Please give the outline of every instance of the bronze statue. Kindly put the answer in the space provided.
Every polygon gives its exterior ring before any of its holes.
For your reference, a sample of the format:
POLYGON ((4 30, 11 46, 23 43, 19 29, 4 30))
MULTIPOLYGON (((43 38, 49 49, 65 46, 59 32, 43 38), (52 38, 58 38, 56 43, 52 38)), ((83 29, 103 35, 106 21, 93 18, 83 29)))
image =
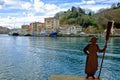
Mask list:
POLYGON ((85 68, 85 72, 87 75, 87 77, 85 78, 92 77, 94 79, 95 79, 94 74, 96 73, 98 66, 98 57, 97 52, 104 52, 107 46, 106 44, 103 49, 100 49, 98 45, 96 43, 98 39, 99 38, 93 37, 92 37, 90 41, 90 45, 89 43, 84 49, 85 54, 87 54, 86 64, 85 68))

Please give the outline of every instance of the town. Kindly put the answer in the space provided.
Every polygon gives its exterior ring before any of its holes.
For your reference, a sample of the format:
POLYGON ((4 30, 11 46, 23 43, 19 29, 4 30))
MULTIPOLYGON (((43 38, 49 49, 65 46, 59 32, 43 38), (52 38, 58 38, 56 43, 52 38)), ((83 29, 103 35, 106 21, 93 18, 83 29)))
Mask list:
POLYGON ((103 10, 95 14, 90 11, 89 13, 85 13, 87 12, 83 9, 79 7, 73 7, 67 11, 60 12, 56 13, 53 17, 50 17, 44 18, 43 22, 38 21, 27 23, 29 24, 22 24, 20 29, 16 29, 15 26, 15 22, 14 25, 14 29, 11 30, 9 34, 11 35, 28 36, 55 36, 53 37, 60 36, 83 36, 100 35, 100 36, 102 35, 104 36, 106 32, 107 24, 108 21, 114 21, 114 23, 112 27, 111 34, 113 36, 120 36, 120 26, 119 19, 117 16, 114 20, 114 15, 118 15, 120 10, 119 5, 118 3, 116 7, 112 7, 109 9, 103 10), (109 14, 110 14, 109 17, 106 16, 109 14), (117 13, 115 14, 111 14, 112 13, 117 13))
MULTIPOLYGON (((40 22, 33 22, 28 25, 22 25, 20 29, 16 29, 16 28, 11 30, 9 34, 10 35, 17 36, 15 35, 24 36, 35 36, 46 37, 50 36, 50 37, 65 36, 78 36, 76 37, 80 36, 84 36, 99 35, 104 35, 105 32, 104 30, 104 33, 94 34, 89 34, 84 32, 82 28, 82 26, 78 25, 66 25, 68 24, 62 25, 60 27, 60 23, 59 19, 57 19, 53 17, 48 17, 50 18, 45 18, 44 21, 44 23, 40 22)), ((120 29, 112 28, 111 32, 112 36, 120 36, 120 29)))
POLYGON ((62 36, 66 36, 75 35, 84 34, 86 33, 82 32, 82 27, 78 25, 64 25, 60 26, 60 24, 59 19, 57 19, 53 17, 48 17, 50 18, 46 18, 44 19, 44 23, 38 22, 33 22, 28 25, 23 25, 22 24, 21 29, 12 29, 12 31, 8 34, 13 35, 28 36, 40 36, 42 37, 45 36, 43 37, 48 36, 59 36, 57 35, 62 36))

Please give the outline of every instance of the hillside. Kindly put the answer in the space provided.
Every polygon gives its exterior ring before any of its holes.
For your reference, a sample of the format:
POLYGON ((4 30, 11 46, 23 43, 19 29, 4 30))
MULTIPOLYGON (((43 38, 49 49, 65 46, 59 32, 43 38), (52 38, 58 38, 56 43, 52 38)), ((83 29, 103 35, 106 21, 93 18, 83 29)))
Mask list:
POLYGON ((0 26, 0 34, 8 34, 10 30, 8 28, 0 26))
POLYGON ((103 26, 105 26, 109 20, 113 20, 115 23, 114 22, 114 27, 119 28, 120 28, 120 8, 109 8, 111 9, 107 9, 100 12, 94 15, 94 19, 95 18, 97 22, 103 26))
POLYGON ((87 28, 89 26, 96 26, 96 22, 94 18, 95 17, 90 16, 92 15, 92 11, 91 13, 90 11, 88 15, 85 11, 85 10, 79 7, 75 7, 73 6, 72 8, 67 10, 67 11, 55 13, 57 14, 53 17, 61 19, 60 20, 60 25, 68 24, 71 25, 80 25, 84 28, 87 28))
POLYGON ((120 13, 119 15, 120 11, 120 4, 114 7, 112 7, 108 9, 103 9, 99 10, 99 12, 95 14, 93 13, 95 12, 90 11, 86 11, 83 9, 79 7, 74 7, 74 6, 70 9, 67 10, 67 11, 55 13, 57 14, 53 17, 60 19, 60 25, 68 24, 71 25, 78 25, 82 26, 84 32, 89 33, 99 33, 103 32, 106 28, 107 22, 111 20, 113 20, 115 22, 114 25, 115 28, 120 28, 120 13), (86 13, 87 12, 89 13, 86 13))

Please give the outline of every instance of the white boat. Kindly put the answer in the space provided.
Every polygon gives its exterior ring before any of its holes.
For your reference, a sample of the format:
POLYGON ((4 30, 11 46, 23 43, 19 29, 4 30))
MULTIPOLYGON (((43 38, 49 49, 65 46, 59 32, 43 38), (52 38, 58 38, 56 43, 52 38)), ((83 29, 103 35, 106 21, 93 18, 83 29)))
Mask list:
POLYGON ((39 36, 42 37, 47 37, 48 35, 46 31, 44 30, 41 31, 39 36))

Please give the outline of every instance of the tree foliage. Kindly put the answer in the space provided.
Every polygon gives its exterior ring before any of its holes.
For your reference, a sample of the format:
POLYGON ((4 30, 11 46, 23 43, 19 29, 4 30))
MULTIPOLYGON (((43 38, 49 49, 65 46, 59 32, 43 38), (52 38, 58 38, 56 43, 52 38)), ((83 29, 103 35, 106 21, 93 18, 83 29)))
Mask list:
MULTIPOLYGON (((109 20, 113 20, 115 21, 114 26, 114 27, 119 28, 120 28, 120 18, 119 20, 120 14, 119 16, 120 10, 120 3, 118 3, 116 4, 111 5, 111 8, 104 9, 100 9, 97 13, 95 13, 92 11, 88 9, 86 9, 86 10, 79 7, 74 7, 74 6, 70 9, 69 9, 66 11, 56 13, 55 18, 58 18, 60 21, 60 25, 66 24, 73 25, 79 25, 83 27, 81 28, 88 29, 89 29, 89 27, 92 26, 91 28, 95 28, 93 30, 98 30, 94 32, 100 32, 104 31, 105 28, 106 30, 106 25, 109 20)), ((90 29, 91 30, 93 29, 90 29)))
POLYGON ((92 13, 94 12, 89 12, 89 14, 86 14, 84 9, 83 11, 83 9, 79 7, 74 7, 74 6, 70 9, 68 9, 68 10, 61 13, 62 12, 56 13, 55 17, 59 18, 60 20, 60 24, 62 25, 63 24, 76 25, 80 25, 84 27, 88 27, 90 24, 91 26, 95 25, 95 21, 96 22, 94 18, 93 16, 92 18, 92 13), (61 14, 63 15, 60 15, 61 14))

